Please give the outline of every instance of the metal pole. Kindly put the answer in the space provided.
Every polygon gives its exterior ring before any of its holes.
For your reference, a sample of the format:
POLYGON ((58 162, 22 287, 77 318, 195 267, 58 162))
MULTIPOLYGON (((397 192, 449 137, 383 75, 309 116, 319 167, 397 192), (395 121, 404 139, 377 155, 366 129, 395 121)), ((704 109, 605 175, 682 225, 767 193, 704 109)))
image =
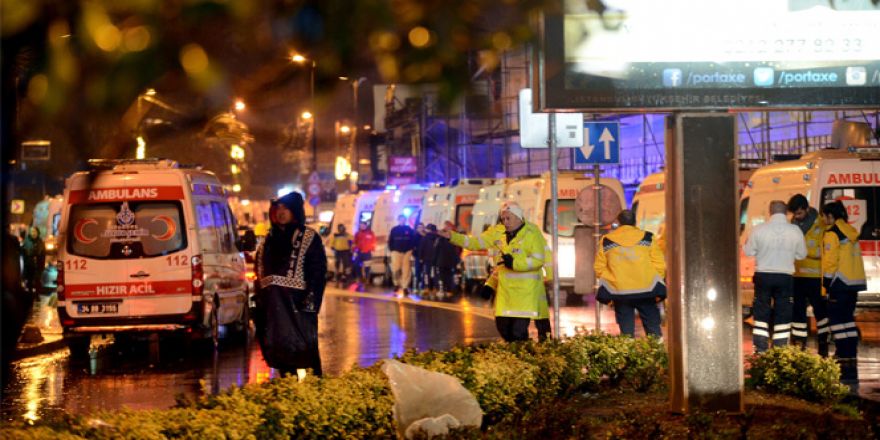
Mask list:
POLYGON ((555 113, 550 112, 548 120, 549 122, 549 135, 551 186, 552 232, 552 284, 555 337, 557 339, 561 339, 559 295, 558 243, 559 245, 558 224, 558 155, 556 139, 556 120, 555 113))
MULTIPOLYGON (((600 167, 598 164, 594 164, 593 168, 594 180, 594 215, 593 232, 595 244, 594 248, 596 253, 600 250, 601 230, 601 217, 600 213, 601 201, 600 167)), ((601 331, 601 304, 596 300, 595 307, 595 331, 601 331)), ((597 276, 594 282, 594 291, 598 293, 599 281, 597 276)))
POLYGON ((313 59, 311 62, 310 75, 310 104, 312 108, 312 131, 313 129, 312 138, 312 166, 313 172, 318 172, 317 147, 317 135, 318 131, 317 122, 317 110, 315 107, 315 75, 316 63, 313 59))

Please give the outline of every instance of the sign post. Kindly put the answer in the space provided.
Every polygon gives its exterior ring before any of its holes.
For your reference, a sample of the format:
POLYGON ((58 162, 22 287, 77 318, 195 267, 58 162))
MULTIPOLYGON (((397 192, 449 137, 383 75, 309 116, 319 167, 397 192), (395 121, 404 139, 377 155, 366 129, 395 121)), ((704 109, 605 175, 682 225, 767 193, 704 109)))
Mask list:
MULTIPOLYGON (((575 162, 579 164, 593 164, 593 172, 594 182, 593 187, 594 195, 593 199, 594 203, 593 232, 595 253, 599 251, 601 244, 601 229, 602 225, 601 210, 601 164, 619 163, 619 123, 613 122, 592 122, 584 122, 583 126, 585 144, 576 151, 575 162)), ((601 317, 602 305, 596 300, 595 309, 595 331, 601 331, 601 317)), ((594 293, 598 288, 598 278, 594 275, 594 293)))

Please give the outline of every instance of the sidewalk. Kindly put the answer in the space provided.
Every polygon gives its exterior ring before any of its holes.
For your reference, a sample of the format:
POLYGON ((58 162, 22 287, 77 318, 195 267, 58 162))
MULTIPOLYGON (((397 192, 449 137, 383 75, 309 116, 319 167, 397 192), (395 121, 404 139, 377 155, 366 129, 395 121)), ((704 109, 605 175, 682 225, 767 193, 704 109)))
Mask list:
POLYGON ((17 360, 49 353, 66 347, 62 334, 62 330, 55 305, 56 301, 54 292, 51 296, 39 295, 34 304, 32 312, 23 330, 12 359, 17 360))

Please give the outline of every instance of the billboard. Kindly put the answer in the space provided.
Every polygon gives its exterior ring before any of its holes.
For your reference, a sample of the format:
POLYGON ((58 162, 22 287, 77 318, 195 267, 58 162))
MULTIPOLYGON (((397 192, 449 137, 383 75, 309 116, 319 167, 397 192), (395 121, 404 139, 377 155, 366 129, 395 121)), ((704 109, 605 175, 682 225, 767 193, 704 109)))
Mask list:
POLYGON ((545 13, 540 23, 541 39, 536 75, 536 110, 603 110, 626 111, 696 109, 789 109, 822 107, 861 108, 880 105, 880 7, 880 2, 868 0, 609 0, 599 3, 576 0, 561 0, 560 13, 545 13))

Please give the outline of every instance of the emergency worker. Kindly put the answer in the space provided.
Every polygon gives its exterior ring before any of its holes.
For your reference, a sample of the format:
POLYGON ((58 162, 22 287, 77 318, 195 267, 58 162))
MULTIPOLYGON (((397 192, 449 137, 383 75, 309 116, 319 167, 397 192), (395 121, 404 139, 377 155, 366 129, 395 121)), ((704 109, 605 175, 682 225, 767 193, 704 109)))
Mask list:
POLYGON ((367 222, 362 222, 355 236, 354 241, 356 255, 354 259, 356 272, 359 279, 359 288, 362 290, 370 278, 370 269, 369 265, 372 258, 372 253, 376 245, 376 239, 375 235, 367 222))
POLYGON ((337 283, 339 285, 347 282, 351 270, 352 258, 352 249, 353 237, 346 230, 345 225, 339 224, 337 228, 337 232, 333 234, 331 241, 331 246, 334 252, 335 258, 335 268, 337 283))
POLYGON ((471 250, 482 250, 494 247, 499 250, 501 265, 497 266, 497 288, 494 303, 497 329, 506 342, 529 340, 528 327, 531 319, 539 318, 541 301, 546 301, 543 278, 546 242, 539 228, 535 224, 525 221, 523 209, 513 201, 502 206, 501 215, 502 224, 491 227, 485 231, 478 237, 461 234, 445 229, 438 234, 451 239, 452 244, 471 250))
POLYGON ((771 338, 774 346, 787 346, 791 335, 791 322, 793 303, 793 274, 795 270, 794 262, 808 256, 803 234, 798 226, 790 224, 785 214, 787 209, 785 202, 774 199, 769 206, 770 217, 768 221, 755 227, 746 241, 743 251, 746 256, 755 256, 754 289, 753 313, 754 317, 754 326, 752 332, 755 353, 761 353, 768 350, 771 338))
POLYGON ((864 265, 858 240, 859 232, 849 224, 846 208, 839 200, 823 205, 822 212, 825 223, 829 225, 823 237, 823 249, 821 259, 823 275, 823 285, 828 293, 828 302, 829 324, 836 348, 834 355, 841 368, 841 382, 850 387, 851 393, 857 393, 859 384, 857 364, 857 352, 860 335, 854 319, 854 314, 858 292, 867 290, 864 265))
POLYGON ((594 262, 594 269, 600 285, 597 294, 597 300, 605 304, 613 303, 616 318, 621 334, 635 336, 635 312, 637 309, 646 334, 662 338, 660 310, 657 303, 665 299, 667 294, 664 280, 666 269, 664 255, 652 234, 635 227, 636 218, 632 210, 624 209, 617 216, 618 227, 604 236, 594 262))
POLYGON ((829 341, 829 335, 827 305, 827 300, 823 295, 821 280, 821 249, 823 245, 823 235, 825 231, 825 225, 817 210, 810 207, 805 195, 797 194, 790 198, 787 205, 788 211, 792 213, 791 223, 799 227, 804 235, 807 251, 807 255, 804 259, 796 260, 793 282, 793 303, 791 331, 792 343, 801 347, 805 347, 809 333, 809 328, 806 313, 807 303, 812 306, 817 328, 818 354, 824 357, 828 357, 829 341))

